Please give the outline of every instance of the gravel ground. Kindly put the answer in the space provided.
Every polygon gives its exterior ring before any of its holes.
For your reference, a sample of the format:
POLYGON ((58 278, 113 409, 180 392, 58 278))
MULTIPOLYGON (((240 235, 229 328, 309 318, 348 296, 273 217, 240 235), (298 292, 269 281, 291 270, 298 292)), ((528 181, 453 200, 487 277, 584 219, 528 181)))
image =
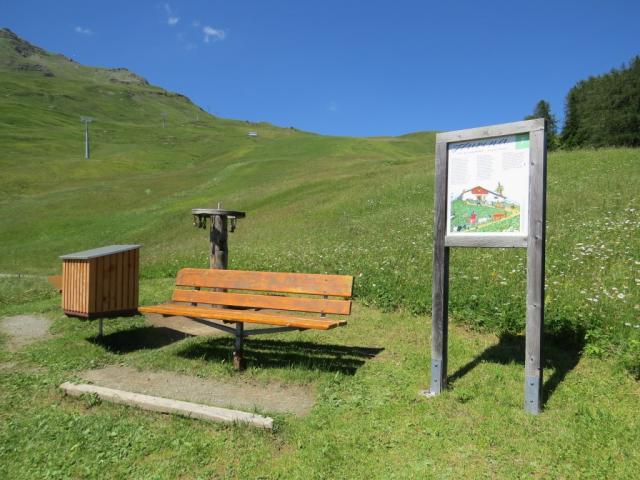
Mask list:
POLYGON ((10 350, 17 350, 29 344, 45 339, 51 338, 49 331, 51 320, 45 317, 34 315, 18 315, 0 319, 0 333, 4 334, 8 336, 8 345, 10 350))

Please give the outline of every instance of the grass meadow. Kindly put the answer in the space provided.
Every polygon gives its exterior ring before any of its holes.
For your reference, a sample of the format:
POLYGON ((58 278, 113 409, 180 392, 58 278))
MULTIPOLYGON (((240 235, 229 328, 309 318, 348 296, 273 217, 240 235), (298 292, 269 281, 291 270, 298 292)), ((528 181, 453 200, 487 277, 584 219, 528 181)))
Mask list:
MULTIPOLYGON (((475 332, 454 322, 450 337, 451 388, 437 398, 426 400, 417 393, 428 385, 429 346, 429 317, 401 311, 385 313, 357 302, 347 327, 325 332, 306 332, 251 339, 246 343, 247 370, 239 376, 244 381, 260 385, 271 382, 310 386, 317 394, 316 405, 307 417, 277 414, 272 433, 241 426, 227 426, 150 413, 101 402, 95 398, 73 399, 63 397, 56 385, 76 378, 78 371, 115 364, 146 370, 173 371, 205 378, 237 378, 231 367, 231 340, 226 337, 195 337, 173 342, 165 339, 139 317, 107 320, 104 341, 95 343, 96 322, 65 318, 58 309, 58 296, 35 279, 2 280, 3 291, 12 290, 23 300, 21 309, 54 317, 53 338, 12 353, 0 349, 0 365, 12 367, 0 371, 0 477, 5 478, 323 478, 635 478, 640 464, 640 420, 637 415, 640 386, 630 375, 610 362, 553 341, 547 343, 545 369, 545 412, 536 418, 523 412, 523 336, 475 332)), ((166 298, 171 285, 170 279, 143 279, 140 294, 144 303, 166 298)))

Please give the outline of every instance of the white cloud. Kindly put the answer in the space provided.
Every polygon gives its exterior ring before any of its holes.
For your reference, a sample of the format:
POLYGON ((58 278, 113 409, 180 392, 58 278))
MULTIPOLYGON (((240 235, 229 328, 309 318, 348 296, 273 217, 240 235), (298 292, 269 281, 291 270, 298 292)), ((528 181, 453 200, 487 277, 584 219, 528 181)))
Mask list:
POLYGON ((77 33, 85 35, 92 35, 93 32, 88 28, 84 28, 79 26, 76 26, 74 30, 77 33))
POLYGON ((174 15, 174 14, 169 4, 170 3, 164 3, 164 9, 167 15, 167 24, 170 26, 174 26, 179 22, 180 18, 174 15))
POLYGON ((201 27, 200 26, 201 24, 199 20, 195 20, 192 22, 192 26, 195 28, 201 27))
POLYGON ((210 26, 203 26, 204 42, 209 44, 211 37, 215 40, 222 40, 226 37, 226 33, 222 30, 214 28, 210 26))
POLYGON ((337 103, 335 101, 331 101, 329 104, 328 109, 331 112, 336 112, 338 109, 337 103))

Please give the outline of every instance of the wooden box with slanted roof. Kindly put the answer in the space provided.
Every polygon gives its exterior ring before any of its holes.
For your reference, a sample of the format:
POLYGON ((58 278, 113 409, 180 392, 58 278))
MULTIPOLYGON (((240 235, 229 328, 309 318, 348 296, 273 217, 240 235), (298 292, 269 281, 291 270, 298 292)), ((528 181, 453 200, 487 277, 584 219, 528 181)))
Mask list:
POLYGON ((60 257, 63 261, 62 288, 62 307, 65 315, 89 318, 130 315, 137 313, 138 301, 139 251, 140 245, 111 245, 90 250, 64 255, 60 257))

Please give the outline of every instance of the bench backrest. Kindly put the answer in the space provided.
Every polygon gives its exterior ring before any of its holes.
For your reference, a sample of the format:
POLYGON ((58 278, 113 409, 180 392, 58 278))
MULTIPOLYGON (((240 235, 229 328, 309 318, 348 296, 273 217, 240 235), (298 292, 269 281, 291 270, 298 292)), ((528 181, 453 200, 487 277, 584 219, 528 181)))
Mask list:
POLYGON ((333 275, 265 272, 230 270, 184 268, 177 273, 176 287, 192 287, 193 289, 175 289, 171 300, 175 302, 182 302, 293 311, 329 314, 350 315, 351 301, 347 300, 352 294, 353 276, 333 275), (265 294, 219 291, 206 291, 201 288, 263 292, 265 294), (325 298, 285 296, 281 294, 317 295, 325 298), (343 297, 339 299, 327 297, 343 297))

